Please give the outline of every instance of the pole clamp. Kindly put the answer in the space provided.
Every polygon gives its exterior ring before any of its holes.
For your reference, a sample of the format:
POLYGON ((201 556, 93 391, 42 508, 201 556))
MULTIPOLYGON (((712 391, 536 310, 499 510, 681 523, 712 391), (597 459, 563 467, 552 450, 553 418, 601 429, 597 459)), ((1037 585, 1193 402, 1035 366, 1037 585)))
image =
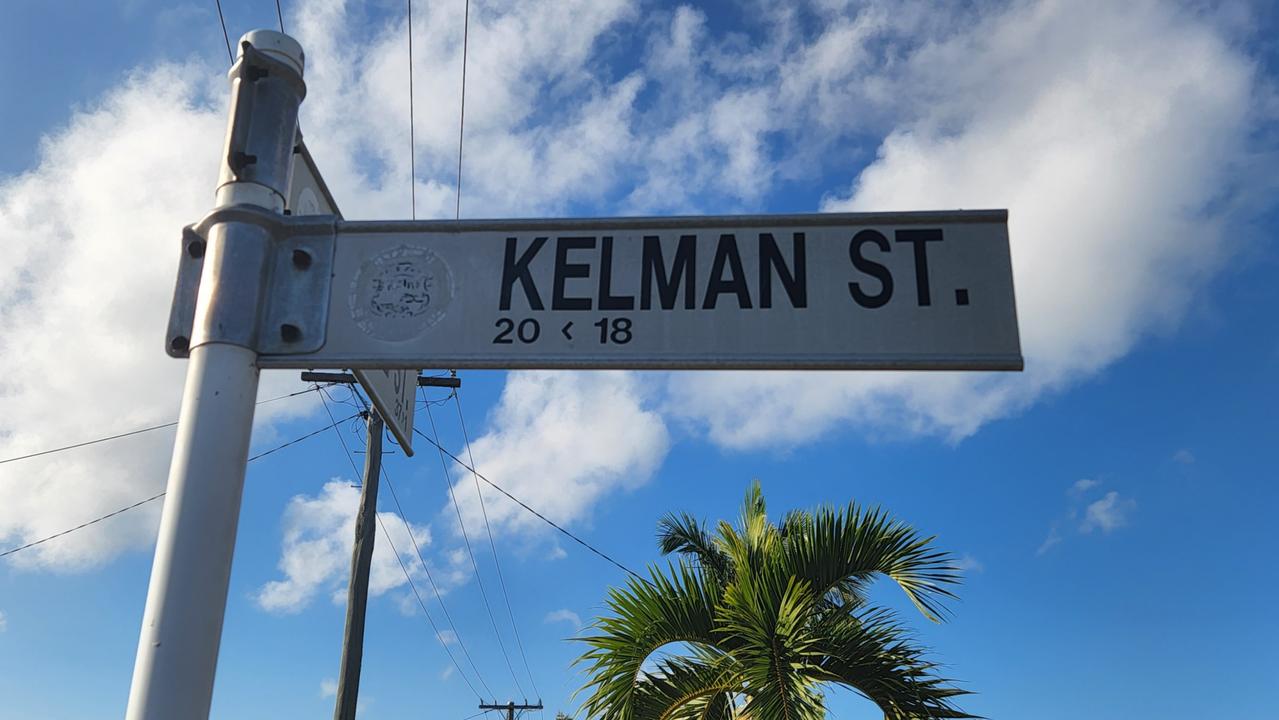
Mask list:
MULTIPOLYGON (((260 355, 308 353, 320 350, 325 342, 336 242, 336 215, 285 217, 251 205, 237 205, 217 209, 183 229, 177 279, 166 337, 166 352, 174 358, 187 358, 192 346, 213 342, 226 342, 249 347, 260 355), (261 262, 260 293, 212 291, 215 301, 207 316, 197 324, 197 302, 205 272, 205 257, 211 237, 222 243, 236 243, 237 232, 267 237, 265 262, 261 262)), ((244 267, 245 274, 258 271, 244 267)))

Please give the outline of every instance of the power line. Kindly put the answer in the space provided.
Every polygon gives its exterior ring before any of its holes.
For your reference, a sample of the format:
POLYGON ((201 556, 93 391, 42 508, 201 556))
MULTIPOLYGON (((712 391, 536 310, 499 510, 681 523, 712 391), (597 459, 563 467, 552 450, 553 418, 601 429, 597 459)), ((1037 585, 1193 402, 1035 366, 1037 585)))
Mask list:
MULTIPOLYGON (((383 465, 380 469, 382 478, 390 491, 391 496, 418 558, 424 570, 431 588, 437 599, 448 623, 458 641, 459 646, 481 685, 492 696, 494 694, 483 678, 474 662, 461 637, 454 622, 443 601, 442 594, 431 573, 409 524, 392 482, 383 465)), ((365 400, 355 393, 353 388, 348 386, 353 396, 363 404, 365 400)), ((369 407, 365 406, 366 412, 369 407)))
POLYGON ((467 60, 469 44, 469 0, 466 0, 464 14, 464 42, 462 62, 462 72, 459 129, 457 183, 455 211, 455 219, 460 219, 460 202, 462 187, 462 167, 465 106, 465 97, 467 60))
MULTIPOLYGON (((460 510, 460 506, 456 500, 443 451, 440 456, 443 473, 443 477, 451 500, 455 510, 466 549, 475 573, 476 581, 480 590, 485 609, 490 619, 500 649, 512 678, 521 695, 526 695, 515 673, 496 622, 469 539, 460 510)), ((438 433, 429 404, 427 411, 433 433, 438 440, 438 433)), ((442 446, 438 442, 433 443, 437 448, 442 446)))
MULTIPOLYGON (((263 452, 249 458, 246 462, 251 462, 303 441, 328 430, 328 425, 305 435, 263 452)), ((359 416, 357 414, 336 422, 344 422, 359 416)))
MULTIPOLYGON (((446 643, 438 627, 431 616, 422 598, 395 545, 379 514, 378 523, 387 542, 398 562, 407 581, 438 641, 445 651, 459 675, 478 698, 482 698, 463 670, 446 643)), ((422 565, 432 586, 436 593, 436 597, 445 613, 459 645, 470 663, 476 675, 477 680, 492 694, 467 652, 459 634, 449 615, 428 568, 423 560, 422 565)), ((344 438, 340 431, 336 431, 341 445, 356 475, 360 474, 344 438)), ((327 393, 321 390, 321 396, 326 412, 333 418, 326 399, 327 393)), ((416 542, 406 522, 406 528, 416 547, 416 542)), ((384 471, 381 477, 386 478, 384 471)), ((336 429, 337 422, 332 426, 336 429)), ((352 389, 352 395, 357 397, 352 389)), ((403 513, 401 509, 401 517, 403 520, 403 513)), ((418 560, 422 560, 420 553, 418 560)), ((394 497, 394 489, 391 493, 394 497)), ((390 483, 388 478, 388 488, 390 483)))
POLYGON ((161 492, 157 494, 128 506, 119 509, 74 527, 55 534, 0 553, 1 558, 18 552, 44 543, 85 528, 107 519, 155 500, 164 496, 167 492, 161 492))
MULTIPOLYGON (((0 552, 1 558, 44 543, 82 529, 153 501, 166 495, 166 490, 150 497, 91 520, 74 527, 12 549, 0 552)), ((347 418, 341 421, 334 420, 333 425, 324 427, 264 452, 250 458, 245 462, 252 462, 260 458, 314 436, 351 418, 347 418)))
POLYGON ((221 5, 220 0, 215 0, 215 2, 221 27, 223 33, 229 60, 233 64, 234 62, 234 56, 231 49, 224 16, 221 5))
MULTIPOLYGON (((168 422, 96 439, 4 459, 0 459, 0 464, 4 464, 51 454, 127 437, 166 428, 177 426, 178 420, 168 422)), ((315 387, 258 402, 256 405, 262 405, 315 391, 315 387)))
POLYGON ((281 7, 280 0, 275 0, 275 3, 277 11, 277 16, 279 20, 280 32, 285 33, 281 7))
POLYGON ((644 582, 648 582, 640 575, 553 521, 531 507, 477 471, 441 445, 424 434, 419 428, 414 428, 414 432, 459 464, 505 496, 555 529, 636 579, 644 582))
POLYGON ((424 569, 431 587, 458 642, 460 648, 480 683, 490 695, 494 694, 482 677, 463 641, 451 616, 443 602, 442 595, 431 573, 409 524, 390 479, 383 466, 381 476, 385 480, 401 519, 404 524, 418 559, 424 569))
MULTIPOLYGON (((540 698, 540 692, 532 675, 531 671, 518 629, 501 568, 499 558, 478 477, 473 474, 475 488, 482 512, 485 528, 488 536, 501 589, 519 651, 530 682, 535 694, 540 698)), ((471 449, 471 445, 460 403, 460 392, 455 388, 451 394, 455 402, 461 429, 464 437, 468 458, 473 468, 475 463, 471 449)))
POLYGON ((411 218, 416 220, 416 183, 415 160, 414 113, 413 50, 412 37, 412 0, 406 0, 407 12, 408 53, 409 99, 410 141, 410 177, 411 199, 411 218))
POLYGON ((441 645, 449 656, 455 668, 457 668, 460 676, 476 696, 480 697, 479 693, 461 669, 444 639, 438 627, 430 615, 423 600, 404 563, 393 541, 382 520, 380 515, 376 517, 383 534, 406 578, 413 593, 427 620, 441 645))

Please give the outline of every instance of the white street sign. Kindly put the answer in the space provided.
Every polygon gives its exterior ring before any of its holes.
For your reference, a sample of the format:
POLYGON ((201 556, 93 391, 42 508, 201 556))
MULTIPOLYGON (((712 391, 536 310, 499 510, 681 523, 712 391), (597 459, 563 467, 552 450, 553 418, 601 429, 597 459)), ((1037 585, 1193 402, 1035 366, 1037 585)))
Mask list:
POLYGON ((412 437, 418 374, 416 370, 390 370, 372 369, 368 370, 354 369, 353 373, 372 401, 385 423, 407 455, 413 456, 412 437))
POLYGON ((316 353, 260 356, 262 367, 395 368, 711 368, 1017 370, 1022 369, 1005 210, 768 216, 485 221, 339 222, 324 345, 316 353))
MULTIPOLYGON (((379 370, 373 371, 353 370, 354 374, 374 404, 387 426, 408 455, 412 455, 412 427, 415 407, 417 368, 410 370, 379 370)), ((294 153, 287 209, 295 216, 328 214, 342 217, 340 212, 311 155, 303 142, 299 142, 294 153)))
POLYGON ((314 160, 303 142, 299 142, 293 154, 293 163, 286 207, 290 214, 296 216, 329 214, 341 217, 335 201, 323 180, 314 160))

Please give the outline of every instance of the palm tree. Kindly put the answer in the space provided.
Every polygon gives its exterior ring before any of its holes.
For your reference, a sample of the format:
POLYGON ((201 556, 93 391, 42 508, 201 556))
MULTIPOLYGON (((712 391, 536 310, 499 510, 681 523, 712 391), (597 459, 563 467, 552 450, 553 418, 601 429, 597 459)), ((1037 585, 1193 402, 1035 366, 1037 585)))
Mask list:
POLYGON ((825 717, 823 687, 832 684, 850 688, 877 704, 888 719, 974 717, 957 710, 951 699, 968 693, 947 684, 892 611, 869 605, 865 590, 880 575, 893 580, 927 619, 940 622, 944 613, 941 600, 956 597, 947 587, 960 581, 959 571, 948 554, 932 549, 931 540, 880 510, 851 505, 788 513, 779 525, 769 522, 758 481, 748 490, 737 527, 722 520, 713 532, 687 513, 666 515, 658 525, 662 554, 678 556, 665 568, 651 567, 649 580, 631 579, 625 587, 610 589, 606 615, 592 623, 593 634, 581 639, 590 647, 577 662, 586 665, 584 714, 604 720, 806 720, 825 717))

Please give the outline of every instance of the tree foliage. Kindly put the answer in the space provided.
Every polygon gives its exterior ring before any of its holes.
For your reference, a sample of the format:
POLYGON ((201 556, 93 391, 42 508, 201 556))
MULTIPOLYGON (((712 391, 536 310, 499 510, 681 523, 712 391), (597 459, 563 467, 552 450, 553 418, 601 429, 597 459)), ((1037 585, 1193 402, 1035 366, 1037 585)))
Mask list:
POLYGON ((940 623, 961 574, 949 555, 933 548, 933 541, 879 509, 849 505, 788 513, 778 525, 769 520, 758 482, 747 491, 738 523, 718 522, 713 531, 688 513, 670 514, 660 520, 658 538, 662 553, 673 557, 665 566, 651 566, 649 580, 632 579, 625 587, 610 590, 606 613, 592 624, 581 659, 588 673, 583 710, 588 717, 604 720, 806 720, 825 717, 823 688, 831 684, 848 687, 874 702, 889 720, 916 718, 968 718, 952 702, 964 692, 936 674, 937 668, 892 611, 868 604, 866 590, 878 577, 894 581, 927 619, 940 623))

